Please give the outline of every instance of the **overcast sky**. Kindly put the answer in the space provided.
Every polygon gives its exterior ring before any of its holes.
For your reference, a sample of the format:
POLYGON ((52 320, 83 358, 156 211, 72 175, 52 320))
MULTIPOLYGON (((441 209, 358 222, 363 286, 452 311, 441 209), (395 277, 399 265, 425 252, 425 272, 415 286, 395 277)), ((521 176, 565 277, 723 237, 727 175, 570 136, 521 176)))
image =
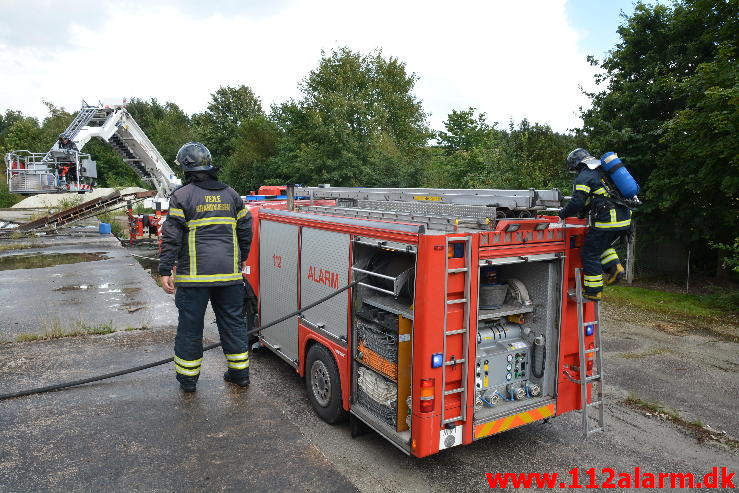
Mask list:
POLYGON ((0 0, 0 111, 15 109, 42 119, 46 114, 42 99, 76 112, 83 98, 90 103, 103 98, 140 97, 176 102, 188 113, 203 111, 212 92, 220 86, 250 85, 268 110, 269 105, 300 96, 296 84, 317 64, 321 51, 343 46, 366 53, 380 47, 385 55, 399 57, 419 78, 415 91, 429 115, 431 126, 440 130, 450 110, 474 107, 487 113, 489 121, 528 120, 547 123, 560 132, 580 125, 577 107, 588 104, 579 87, 593 89, 593 68, 586 63, 586 54, 600 57, 616 43, 620 11, 632 12, 631 0, 527 0, 435 1, 378 0, 368 1, 332 0, 148 0, 91 1, 73 0, 0 0))

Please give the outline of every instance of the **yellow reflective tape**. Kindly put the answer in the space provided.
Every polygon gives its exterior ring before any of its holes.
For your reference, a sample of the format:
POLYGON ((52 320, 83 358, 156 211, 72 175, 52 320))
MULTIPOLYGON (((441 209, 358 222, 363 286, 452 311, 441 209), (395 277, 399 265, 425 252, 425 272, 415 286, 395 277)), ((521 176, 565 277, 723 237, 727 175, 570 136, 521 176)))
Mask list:
POLYGON ((589 193, 591 189, 590 188, 588 185, 584 185, 580 184, 581 185, 576 185, 575 188, 576 191, 582 191, 586 193, 589 193))
POLYGON ((184 212, 182 209, 174 208, 170 208, 169 210, 169 214, 174 216, 183 217, 184 219, 184 212))
POLYGON ((601 195, 607 195, 606 189, 601 187, 593 192, 594 194, 601 195))
POLYGON ((614 153, 615 154, 612 154, 603 160, 607 164, 614 160, 615 159, 619 157, 614 153))
POLYGON ((180 366, 193 368, 194 367, 200 366, 202 361, 202 357, 196 360, 185 360, 175 356, 174 358, 174 362, 180 366))
POLYGON ((190 370, 182 367, 176 364, 175 363, 175 368, 176 372, 187 376, 195 376, 199 375, 200 371, 200 368, 190 370))
POLYGON ((602 280, 600 281, 586 281, 584 282, 584 286, 589 287, 600 287, 604 285, 603 281, 602 280))
POLYGON ((234 272, 239 272, 239 261, 238 263, 239 258, 238 243, 236 231, 236 226, 234 223, 232 226, 232 232, 233 254, 233 266, 234 272))
POLYGON ((226 216, 215 216, 211 217, 191 220, 187 222, 187 226, 196 226, 206 224, 216 223, 221 224, 235 224, 236 221, 235 218, 226 216))
POLYGON ((248 368, 249 366, 249 361, 247 360, 248 361, 238 362, 228 362, 228 367, 234 369, 239 369, 239 370, 248 368))
POLYGON ((249 356, 249 352, 247 350, 247 352, 235 354, 225 354, 225 357, 229 360, 240 360, 246 358, 247 360, 249 356))
MULTIPOLYGON (((188 239, 188 243, 190 260, 190 276, 195 276, 197 273, 196 248, 195 241, 196 243, 196 231, 197 227, 192 227, 189 231, 188 239)), ((181 281, 180 276, 177 276, 176 280, 181 281)), ((186 275, 181 277, 187 277, 186 275)))
POLYGON ((596 222, 595 225, 596 228, 616 228, 629 226, 631 223, 631 219, 626 220, 618 222, 605 223, 601 222, 596 222))
POLYGON ((242 273, 236 273, 232 274, 222 275, 217 277, 205 276, 177 276, 177 283, 215 282, 239 280, 243 279, 242 273))
POLYGON ((609 263, 615 260, 619 260, 619 257, 615 253, 611 255, 610 255, 607 257, 601 259, 601 263, 604 265, 609 263))
POLYGON ((610 249, 606 249, 601 255, 601 257, 605 257, 609 255, 616 254, 616 252, 614 248, 608 248, 610 249))
POLYGON ((617 222, 617 216, 616 209, 614 208, 610 210, 610 222, 612 223, 617 222))

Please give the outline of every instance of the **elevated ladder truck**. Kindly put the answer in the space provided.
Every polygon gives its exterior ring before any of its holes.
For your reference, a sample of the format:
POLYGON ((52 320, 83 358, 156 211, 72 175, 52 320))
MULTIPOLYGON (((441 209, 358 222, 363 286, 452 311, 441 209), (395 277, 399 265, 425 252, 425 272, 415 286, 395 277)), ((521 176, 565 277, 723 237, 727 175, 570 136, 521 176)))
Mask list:
POLYGON ((150 183, 156 190, 156 197, 145 199, 145 204, 156 210, 156 214, 135 217, 129 201, 128 210, 131 238, 142 236, 147 225, 159 235, 163 218, 162 214, 168 209, 168 197, 182 183, 153 144, 126 109, 126 100, 104 102, 94 105, 83 104, 81 109, 63 133, 75 144, 77 150, 61 149, 57 141, 47 153, 36 153, 26 150, 11 151, 5 155, 7 181, 10 192, 24 195, 72 192, 85 193, 93 190, 97 179, 97 166, 88 153, 81 152, 84 146, 93 138, 98 138, 111 146, 145 183, 150 183))
POLYGON ((32 194, 74 192, 89 192, 94 188, 97 177, 96 162, 90 159, 90 154, 80 152, 91 139, 96 137, 109 144, 138 175, 143 181, 151 184, 157 191, 155 202, 160 202, 163 209, 167 209, 167 199, 175 188, 181 184, 180 180, 126 109, 125 100, 90 105, 83 102, 82 108, 63 133, 75 144, 78 150, 61 149, 57 141, 47 153, 36 153, 26 150, 10 151, 5 157, 7 180, 10 192, 27 195, 32 194))
POLYGON ((258 319, 269 323, 357 281, 353 288, 260 334, 260 341, 304 377, 309 400, 319 416, 331 424, 348 415, 354 435, 364 423, 407 454, 423 457, 575 410, 581 411, 584 437, 603 429, 602 376, 598 303, 583 300, 580 251, 586 228, 583 220, 570 219, 562 226, 556 217, 539 214, 562 204, 559 190, 487 190, 324 188, 299 187, 294 195, 310 198, 278 207, 254 202, 247 204, 254 218, 254 240, 245 276, 258 296, 258 319))

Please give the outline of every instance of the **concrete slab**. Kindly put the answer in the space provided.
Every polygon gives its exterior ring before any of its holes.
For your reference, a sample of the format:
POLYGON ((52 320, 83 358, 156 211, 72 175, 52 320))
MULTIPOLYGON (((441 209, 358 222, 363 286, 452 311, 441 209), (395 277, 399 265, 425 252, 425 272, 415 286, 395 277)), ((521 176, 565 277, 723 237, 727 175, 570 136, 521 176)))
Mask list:
POLYGON ((171 326, 176 323, 177 313, 172 296, 165 294, 114 237, 94 235, 49 236, 28 240, 39 247, 3 252, 0 256, 3 264, 17 260, 21 267, 28 263, 20 260, 43 260, 42 255, 61 254, 72 256, 79 254, 100 254, 104 259, 49 267, 0 270, 0 311, 3 321, 0 331, 0 337, 11 340, 23 333, 41 334, 53 327, 69 330, 81 326, 91 327, 111 325, 116 329, 171 326))

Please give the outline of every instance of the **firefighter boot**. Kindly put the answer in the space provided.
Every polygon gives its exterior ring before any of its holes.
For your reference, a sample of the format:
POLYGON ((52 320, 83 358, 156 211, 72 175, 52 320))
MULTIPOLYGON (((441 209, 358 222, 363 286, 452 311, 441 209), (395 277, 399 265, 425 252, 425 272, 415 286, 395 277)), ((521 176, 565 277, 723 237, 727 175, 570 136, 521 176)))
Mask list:
POLYGON ((177 378, 180 384, 180 387, 183 392, 190 393, 195 392, 196 390, 197 379, 189 378, 178 375, 177 378))
POLYGON ((585 291, 583 294, 583 298, 587 300, 594 301, 601 301, 603 297, 602 296, 602 291, 594 292, 589 292, 585 291))
POLYGON ((235 384, 241 387, 245 387, 249 386, 250 382, 249 373, 248 367, 247 369, 234 372, 227 370, 224 374, 224 381, 235 384))
POLYGON ((613 268, 606 273, 607 278, 604 281, 604 285, 609 285, 617 283, 621 280, 625 271, 624 267, 619 263, 613 268))

